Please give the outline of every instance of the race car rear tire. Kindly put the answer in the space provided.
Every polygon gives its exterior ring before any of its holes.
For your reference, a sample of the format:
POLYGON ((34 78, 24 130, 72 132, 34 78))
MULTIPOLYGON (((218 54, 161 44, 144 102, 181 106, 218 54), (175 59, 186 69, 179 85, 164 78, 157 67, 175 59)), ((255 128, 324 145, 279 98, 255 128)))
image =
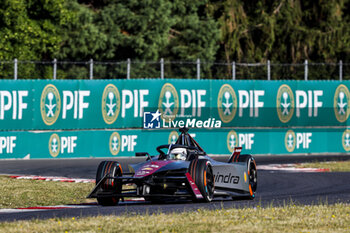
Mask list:
POLYGON ((191 161, 189 168, 189 172, 191 176, 203 197, 205 202, 209 202, 213 200, 214 194, 214 178, 212 166, 210 162, 211 161, 209 161, 205 159, 196 159, 191 161))
MULTIPOLYGON (((107 174, 111 175, 112 176, 122 176, 122 171, 121 167, 119 163, 115 161, 104 161, 99 164, 96 176, 96 184, 107 174)), ((110 191, 114 192, 118 194, 121 193, 122 188, 122 184, 118 182, 117 182, 113 179, 107 179, 104 184, 101 185, 102 192, 103 191, 111 192, 110 191)), ((102 205, 103 206, 110 206, 117 205, 119 201, 119 198, 113 197, 97 197, 98 204, 102 205)))
POLYGON ((255 193, 257 189, 257 168, 255 160, 250 154, 249 157, 247 160, 247 166, 249 181, 249 197, 250 199, 254 199, 255 197, 255 193))
POLYGON ((253 156, 248 154, 242 154, 244 155, 239 155, 239 156, 236 161, 237 162, 243 162, 247 164, 247 171, 249 182, 249 194, 248 198, 250 199, 254 199, 255 197, 255 193, 257 189, 257 169, 255 160, 253 156))

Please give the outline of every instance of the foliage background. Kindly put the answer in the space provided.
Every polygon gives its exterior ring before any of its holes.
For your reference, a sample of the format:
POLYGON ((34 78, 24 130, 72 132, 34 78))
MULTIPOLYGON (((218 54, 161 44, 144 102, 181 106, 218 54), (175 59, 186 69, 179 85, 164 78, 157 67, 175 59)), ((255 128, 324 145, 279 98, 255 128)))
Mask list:
MULTIPOLYGON (((194 78, 195 65, 185 62, 194 62, 198 57, 203 63, 201 71, 207 77, 220 78, 231 77, 231 66, 213 66, 212 62, 235 63, 265 63, 268 59, 275 64, 282 63, 302 64, 305 59, 315 63, 320 62, 337 63, 340 59, 345 63, 349 61, 350 49, 350 14, 350 0, 303 0, 282 0, 278 1, 266 0, 194 0, 190 1, 172 0, 131 0, 127 1, 117 0, 0 0, 0 64, 0 78, 11 76, 12 70, 7 67, 13 65, 5 62, 16 58, 22 61, 43 61, 52 62, 53 58, 63 61, 103 61, 109 64, 94 65, 95 73, 99 78, 125 78, 126 60, 138 61, 133 67, 132 72, 145 77, 159 77, 159 66, 148 62, 163 58, 167 61, 183 61, 184 63, 168 63, 165 73, 170 77, 194 78), (119 60, 118 65, 108 65, 119 60)), ((36 63, 29 62, 19 67, 24 78, 51 78, 52 67, 36 63)), ((76 64, 60 63, 60 78, 83 78, 89 76, 84 64, 76 64)), ((296 78, 302 78, 296 66, 275 66, 279 71, 272 74, 274 79, 284 78, 285 73, 296 78)), ((315 78, 322 76, 322 71, 333 72, 330 67, 324 66, 312 73, 315 78)))

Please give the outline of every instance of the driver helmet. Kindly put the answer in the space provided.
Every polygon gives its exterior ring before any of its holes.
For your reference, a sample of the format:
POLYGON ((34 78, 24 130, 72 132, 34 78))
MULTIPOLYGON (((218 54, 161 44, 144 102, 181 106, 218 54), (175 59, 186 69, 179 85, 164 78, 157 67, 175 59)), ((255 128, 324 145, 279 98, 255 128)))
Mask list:
POLYGON ((169 155, 169 158, 175 160, 186 160, 187 156, 187 152, 185 148, 175 148, 173 149, 172 149, 169 155))

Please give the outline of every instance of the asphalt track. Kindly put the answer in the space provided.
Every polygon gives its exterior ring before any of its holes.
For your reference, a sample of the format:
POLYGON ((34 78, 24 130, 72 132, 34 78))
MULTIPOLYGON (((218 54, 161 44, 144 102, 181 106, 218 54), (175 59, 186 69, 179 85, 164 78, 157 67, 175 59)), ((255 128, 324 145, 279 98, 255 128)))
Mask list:
MULTIPOLYGON (((272 205, 279 206, 291 203, 309 205, 323 203, 331 204, 340 202, 345 203, 350 203, 350 172, 336 173, 318 172, 306 173, 262 170, 258 172, 258 188, 255 200, 229 199, 221 199, 208 203, 179 202, 163 204, 153 204, 142 202, 126 202, 114 207, 102 207, 95 204, 79 208, 37 211, 9 213, 0 213, 0 221, 9 221, 34 219, 74 217, 105 215, 139 214, 168 213, 176 212, 191 211, 203 208, 208 209, 236 208, 260 206, 268 206, 272 205)), ((94 178, 97 165, 102 159, 71 159, 69 160, 4 160, 0 161, 0 174, 19 174, 34 175, 61 176, 83 178, 94 178)), ((277 163, 284 163, 320 160, 329 160, 333 159, 342 160, 348 160, 350 156, 323 156, 319 157, 315 156, 293 156, 293 158, 281 157, 274 156, 270 157, 263 156, 256 159, 258 165, 277 163)), ((145 158, 120 158, 119 161, 124 164, 143 160, 145 158)), ((224 157, 217 160, 225 160, 228 159, 224 157)))
MULTIPOLYGON (((36 175, 49 176, 59 176, 79 178, 95 178, 96 170, 99 163, 104 160, 116 160, 120 162, 124 171, 128 169, 128 164, 140 162, 146 159, 142 157, 120 157, 118 158, 100 158, 78 159, 43 159, 21 160, 0 160, 0 174, 36 175)), ((258 165, 275 164, 298 163, 305 162, 320 161, 343 160, 350 160, 350 155, 299 155, 287 156, 280 155, 282 156, 254 156, 258 165)), ((227 161, 229 156, 218 156, 213 158, 219 161, 227 161)))

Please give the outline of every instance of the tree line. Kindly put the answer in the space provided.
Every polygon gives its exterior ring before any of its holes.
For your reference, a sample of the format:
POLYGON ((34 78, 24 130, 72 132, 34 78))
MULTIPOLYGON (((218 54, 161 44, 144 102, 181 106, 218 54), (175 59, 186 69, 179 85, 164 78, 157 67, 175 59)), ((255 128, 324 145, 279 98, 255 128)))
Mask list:
MULTIPOLYGON (((128 58, 142 62, 132 72, 142 72, 147 77, 159 77, 159 70, 141 61, 157 61, 161 58, 170 61, 194 61, 198 58, 204 61, 232 63, 255 62, 265 62, 269 60, 275 63, 303 63, 306 58, 311 62, 349 62, 350 48, 350 14, 350 0, 315 0, 282 0, 278 1, 266 0, 194 0, 190 1, 172 0, 48 0, 0 0, 0 61, 11 61, 15 58, 26 61, 50 61, 54 58, 63 61, 87 61, 91 59, 98 61, 124 61, 128 58)), ((30 64, 22 67, 21 72, 22 76, 30 78, 48 78, 52 76, 52 67, 38 68, 37 64, 30 64)), ((230 78, 232 66, 213 67, 210 62, 202 66, 202 72, 209 73, 212 78, 219 74, 230 78)), ((76 65, 67 65, 60 70, 62 77, 83 78, 87 71, 76 65)), ((97 69, 107 78, 122 78, 125 68, 112 66, 98 66, 97 69)), ((190 78, 192 72, 190 67, 168 65, 165 70, 169 74, 181 72, 184 78, 190 78)), ((6 64, 0 63, 0 77, 6 77, 6 64)))

